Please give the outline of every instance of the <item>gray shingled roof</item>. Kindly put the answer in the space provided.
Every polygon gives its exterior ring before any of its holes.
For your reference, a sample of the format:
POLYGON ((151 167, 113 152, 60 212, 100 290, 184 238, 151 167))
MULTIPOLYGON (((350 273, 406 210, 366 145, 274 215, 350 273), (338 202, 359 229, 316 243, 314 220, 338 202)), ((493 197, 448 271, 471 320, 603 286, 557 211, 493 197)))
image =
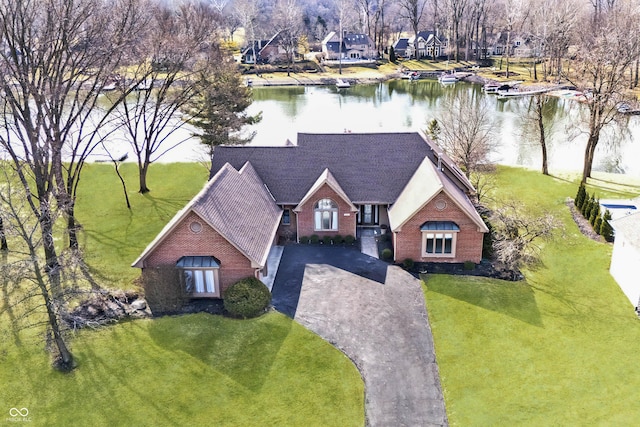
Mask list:
MULTIPOLYGON (((438 160, 433 153, 432 148, 418 132, 378 133, 362 134, 354 133, 332 134, 298 134, 297 145, 276 147, 238 146, 216 147, 212 164, 213 175, 227 162, 238 169, 247 161, 251 162, 259 176, 274 196, 278 204, 297 204, 327 167, 353 203, 372 203, 389 204, 394 202, 424 158, 428 156, 434 163, 438 160)), ((456 183, 463 188, 467 184, 456 183)))
POLYGON ((245 163, 239 171, 227 165, 220 170, 206 192, 194 201, 193 210, 217 230, 229 241, 257 263, 262 263, 269 251, 282 211, 274 202, 250 163, 245 163))
POLYGON ((131 266, 144 268, 144 261, 155 249, 192 210, 253 262, 261 266, 265 263, 281 217, 282 209, 276 205, 251 164, 247 163, 235 168, 226 163, 195 197, 181 210, 175 215, 131 266))

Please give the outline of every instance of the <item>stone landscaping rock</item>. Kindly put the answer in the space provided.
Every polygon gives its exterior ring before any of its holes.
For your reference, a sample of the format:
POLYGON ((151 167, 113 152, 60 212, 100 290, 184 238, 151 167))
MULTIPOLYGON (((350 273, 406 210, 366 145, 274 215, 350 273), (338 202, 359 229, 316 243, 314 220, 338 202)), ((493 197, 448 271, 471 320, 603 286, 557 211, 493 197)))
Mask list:
POLYGON ((136 310, 145 310, 147 306, 146 301, 141 299, 137 299, 131 303, 131 307, 136 310))
POLYGON ((128 317, 141 318, 150 317, 151 313, 145 300, 139 297, 136 292, 127 292, 119 290, 112 292, 93 292, 90 296, 71 311, 62 314, 63 319, 70 328, 74 329, 78 329, 86 327, 95 327, 115 322, 128 317))

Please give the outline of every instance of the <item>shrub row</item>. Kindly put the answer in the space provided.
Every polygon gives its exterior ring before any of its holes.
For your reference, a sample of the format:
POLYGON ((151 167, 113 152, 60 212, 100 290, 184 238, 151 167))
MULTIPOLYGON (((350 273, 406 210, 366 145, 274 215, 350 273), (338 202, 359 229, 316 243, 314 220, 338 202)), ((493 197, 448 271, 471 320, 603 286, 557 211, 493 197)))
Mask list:
POLYGON ((594 231, 605 238, 605 240, 610 242, 613 241, 613 230, 609 222, 611 219, 611 213, 607 208, 603 214, 601 211, 599 201, 595 196, 595 194, 589 194, 586 189, 583 183, 581 183, 575 198, 574 203, 576 208, 590 223, 594 231))
POLYGON ((306 244, 317 244, 321 242, 326 245, 333 244, 340 244, 344 243, 349 244, 353 244, 355 241, 355 237, 351 235, 344 236, 340 235, 330 236, 328 235, 321 237, 315 234, 310 236, 303 236, 299 238, 299 242, 306 244))

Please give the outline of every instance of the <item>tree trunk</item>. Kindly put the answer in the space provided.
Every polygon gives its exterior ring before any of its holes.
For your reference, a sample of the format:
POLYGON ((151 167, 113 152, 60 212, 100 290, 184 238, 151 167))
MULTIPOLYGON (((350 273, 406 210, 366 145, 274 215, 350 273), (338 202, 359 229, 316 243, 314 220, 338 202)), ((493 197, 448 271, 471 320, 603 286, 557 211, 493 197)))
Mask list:
POLYGON ((584 165, 583 170, 582 178, 581 182, 586 184, 587 178, 591 178, 592 168, 594 158, 595 150, 599 140, 599 131, 592 131, 589 137, 585 151, 584 165))
POLYGON ((115 168, 116 173, 120 180, 123 188, 123 191, 127 207, 130 211, 131 208, 130 201, 128 197, 128 193, 127 191, 126 184, 119 170, 119 164, 117 160, 113 160, 115 168))
POLYGON ((139 193, 144 194, 145 194, 151 191, 148 187, 147 184, 147 175, 149 164, 145 162, 146 163, 140 164, 139 165, 139 193))
POLYGON ((53 222, 51 217, 51 213, 48 209, 48 203, 42 200, 41 209, 41 215, 39 219, 41 231, 42 231, 42 241, 46 262, 46 269, 51 285, 53 296, 60 294, 61 278, 60 265, 58 259, 53 236, 53 222))
POLYGON ((539 140, 541 148, 542 156, 542 173, 545 175, 549 175, 548 170, 548 159, 545 134, 543 109, 544 103, 542 97, 538 95, 535 100, 536 104, 536 116, 539 133, 539 140))
POLYGON ((74 203, 70 203, 66 210, 67 220, 67 231, 69 238, 69 249, 77 250, 79 247, 77 235, 78 227, 77 223, 75 219, 75 210, 74 203))
POLYGON ((73 368, 73 356, 67 347, 59 327, 57 312, 54 301, 55 297, 48 291, 45 280, 39 272, 40 270, 36 260, 35 268, 38 285, 44 300, 50 328, 53 335, 53 339, 59 354, 60 359, 57 364, 57 365, 61 370, 68 371, 73 368))
POLYGON ((4 225, 3 220, 0 216, 0 250, 5 252, 8 251, 8 246, 6 238, 4 225))

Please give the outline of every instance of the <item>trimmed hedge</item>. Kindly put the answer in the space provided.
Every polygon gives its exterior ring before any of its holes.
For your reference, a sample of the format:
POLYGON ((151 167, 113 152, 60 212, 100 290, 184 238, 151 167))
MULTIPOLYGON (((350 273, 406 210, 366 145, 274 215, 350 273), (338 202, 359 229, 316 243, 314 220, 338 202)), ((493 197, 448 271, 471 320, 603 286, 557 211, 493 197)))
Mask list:
POLYGON ((384 248, 386 249, 383 249, 381 254, 383 259, 385 260, 389 260, 392 258, 393 254, 392 250, 388 248, 384 248))
POLYGON ((260 281, 253 277, 248 277, 235 283, 225 290, 223 297, 223 302, 225 310, 232 316, 246 318, 256 317, 265 312, 271 301, 271 294, 267 287, 260 281))

